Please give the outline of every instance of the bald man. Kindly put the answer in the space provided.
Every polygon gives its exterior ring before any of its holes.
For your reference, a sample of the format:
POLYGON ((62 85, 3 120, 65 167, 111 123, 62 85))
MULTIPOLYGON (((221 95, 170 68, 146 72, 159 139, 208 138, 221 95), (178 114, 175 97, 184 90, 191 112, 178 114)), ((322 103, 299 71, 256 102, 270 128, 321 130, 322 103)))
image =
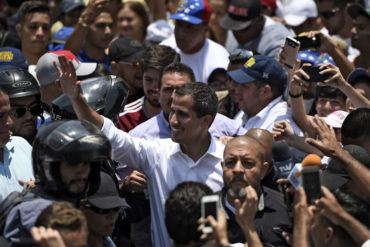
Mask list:
POLYGON ((245 136, 251 137, 255 139, 263 146, 265 153, 265 161, 268 162, 268 166, 261 182, 262 185, 278 191, 278 185, 276 182, 276 172, 274 168, 272 152, 271 149, 274 142, 274 139, 272 133, 264 129, 256 128, 255 128, 248 130, 245 134, 245 136))
POLYGON ((259 197, 258 210, 254 221, 256 230, 263 244, 271 244, 274 246, 289 246, 282 236, 273 231, 273 228, 280 228, 291 227, 292 223, 289 217, 283 200, 278 192, 261 185, 261 181, 265 174, 268 167, 268 163, 265 157, 265 150, 261 143, 252 137, 246 136, 242 136, 231 139, 226 145, 224 151, 224 155, 222 163, 224 186, 222 190, 218 193, 221 199, 221 205, 226 215, 227 220, 228 234, 230 243, 245 243, 244 233, 236 221, 234 215, 235 210, 234 206, 234 202, 236 198, 242 201, 246 198, 241 189, 251 185, 256 191, 259 197))

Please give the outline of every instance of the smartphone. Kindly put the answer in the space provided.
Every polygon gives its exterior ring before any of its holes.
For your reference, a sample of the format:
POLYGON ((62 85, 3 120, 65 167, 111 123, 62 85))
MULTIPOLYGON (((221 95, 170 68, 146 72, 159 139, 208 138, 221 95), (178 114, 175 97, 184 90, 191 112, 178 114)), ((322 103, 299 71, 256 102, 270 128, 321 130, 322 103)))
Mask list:
POLYGON ((320 36, 315 36, 311 38, 310 38, 306 36, 296 36, 298 37, 294 37, 294 39, 300 42, 300 46, 299 50, 306 50, 312 48, 319 48, 321 45, 321 41, 320 36))
POLYGON ((300 42, 293 38, 288 36, 286 39, 285 43, 284 48, 285 53, 287 54, 286 57, 285 65, 290 68, 292 69, 295 64, 297 59, 298 53, 300 46, 300 42))
POLYGON ((321 74, 318 72, 322 71, 317 67, 312 66, 308 66, 306 67, 302 67, 302 68, 310 77, 311 78, 306 81, 313 82, 323 82, 328 79, 329 79, 331 75, 329 74, 321 74))
MULTIPOLYGON (((210 215, 212 215, 217 221, 218 219, 219 197, 219 195, 208 195, 210 196, 206 196, 202 197, 201 202, 201 217, 205 219, 206 218, 210 215)), ((203 233, 209 233, 213 232, 213 231, 212 227, 208 224, 204 224, 203 230, 203 233)))
POLYGON ((320 172, 320 168, 317 166, 307 166, 302 168, 302 180, 307 199, 307 203, 312 205, 317 198, 318 200, 321 196, 321 191, 320 172))

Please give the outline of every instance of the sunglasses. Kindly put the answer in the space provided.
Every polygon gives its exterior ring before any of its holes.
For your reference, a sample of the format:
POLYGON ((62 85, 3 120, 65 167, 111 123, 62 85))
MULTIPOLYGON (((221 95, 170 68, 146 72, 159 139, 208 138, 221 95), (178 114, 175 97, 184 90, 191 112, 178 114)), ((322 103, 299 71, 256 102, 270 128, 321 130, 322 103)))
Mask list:
POLYGON ((20 118, 24 116, 28 110, 33 116, 37 116, 41 114, 42 114, 43 110, 41 104, 35 103, 30 105, 24 107, 18 106, 13 106, 11 107, 11 111, 12 115, 16 118, 20 118))
POLYGON ((234 50, 231 54, 233 56, 238 56, 249 59, 249 58, 253 56, 253 52, 249 50, 243 49, 238 49, 234 50))
POLYGON ((96 207, 89 203, 88 203, 84 205, 84 207, 93 211, 98 214, 108 214, 112 212, 112 211, 116 213, 117 211, 118 213, 119 208, 103 209, 96 207))
POLYGON ((340 8, 334 8, 334 9, 327 11, 319 12, 319 15, 325 18, 325 19, 329 19, 335 15, 335 14, 341 10, 340 8))

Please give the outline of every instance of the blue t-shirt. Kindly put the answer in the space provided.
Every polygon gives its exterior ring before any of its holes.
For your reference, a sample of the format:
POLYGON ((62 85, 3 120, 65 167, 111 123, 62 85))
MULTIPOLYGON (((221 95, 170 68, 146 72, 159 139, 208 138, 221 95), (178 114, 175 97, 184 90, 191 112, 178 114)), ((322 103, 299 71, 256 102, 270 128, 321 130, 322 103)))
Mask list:
POLYGON ((34 180, 33 170, 32 165, 32 147, 26 140, 21 137, 16 136, 12 136, 4 147, 3 150, 3 162, 0 162, 0 202, 8 196, 11 192, 16 191, 22 191, 23 187, 18 183, 18 179, 27 182, 31 179, 34 180))
POLYGON ((104 64, 109 71, 110 72, 111 72, 110 63, 109 65, 108 55, 105 54, 104 58, 101 60, 95 60, 88 57, 86 53, 85 53, 83 49, 81 49, 80 52, 77 57, 81 62, 93 62, 100 63, 104 64))

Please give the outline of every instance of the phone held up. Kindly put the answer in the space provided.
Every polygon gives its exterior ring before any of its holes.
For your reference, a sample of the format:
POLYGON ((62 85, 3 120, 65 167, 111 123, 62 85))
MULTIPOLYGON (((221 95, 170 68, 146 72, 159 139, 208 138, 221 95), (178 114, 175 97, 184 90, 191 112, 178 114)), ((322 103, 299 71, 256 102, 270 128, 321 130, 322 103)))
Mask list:
POLYGON ((306 166, 308 167, 303 167, 302 172, 302 180, 307 199, 307 203, 312 205, 317 198, 318 200, 321 196, 321 191, 320 172, 320 168, 317 166, 306 166))
POLYGON ((317 67, 313 66, 306 66, 301 68, 308 74, 310 78, 306 81, 311 82, 315 82, 315 83, 319 82, 323 82, 328 79, 329 79, 331 75, 329 74, 321 74, 318 72, 322 71, 317 67))
MULTIPOLYGON (((202 197, 201 202, 201 217, 204 219, 211 215, 215 218, 216 222, 218 219, 219 199, 219 195, 208 195, 210 196, 206 196, 202 197)), ((214 231, 213 230, 210 224, 206 223, 203 227, 203 233, 211 233, 214 231)))
POLYGON ((296 41, 300 42, 300 49, 298 50, 306 50, 311 48, 315 48, 318 49, 321 45, 321 41, 320 36, 317 35, 311 38, 308 37, 304 35, 302 36, 298 36, 293 39, 298 40, 296 41))
POLYGON ((284 50, 286 54, 285 64, 288 68, 293 69, 297 59, 298 53, 300 46, 300 42, 293 38, 288 36, 286 39, 284 47, 284 50))

